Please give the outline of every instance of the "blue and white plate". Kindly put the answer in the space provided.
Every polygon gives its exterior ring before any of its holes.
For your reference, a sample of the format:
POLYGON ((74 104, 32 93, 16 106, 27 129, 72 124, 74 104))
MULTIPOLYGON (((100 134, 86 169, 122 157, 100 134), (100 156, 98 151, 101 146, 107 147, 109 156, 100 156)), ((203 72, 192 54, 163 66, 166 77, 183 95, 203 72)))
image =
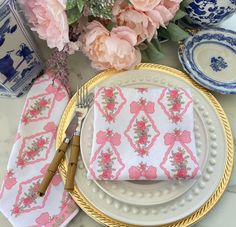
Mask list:
POLYGON ((199 32, 195 35, 190 37, 185 41, 183 46, 179 50, 179 59, 184 69, 192 78, 203 86, 209 89, 220 93, 227 94, 236 94, 236 32, 220 28, 213 28, 215 29, 204 30, 199 32))

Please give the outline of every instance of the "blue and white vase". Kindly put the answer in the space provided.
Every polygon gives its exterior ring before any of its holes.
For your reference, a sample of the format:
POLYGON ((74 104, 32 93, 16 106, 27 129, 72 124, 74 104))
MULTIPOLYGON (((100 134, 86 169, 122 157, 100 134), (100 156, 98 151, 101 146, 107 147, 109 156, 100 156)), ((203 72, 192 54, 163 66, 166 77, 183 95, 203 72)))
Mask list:
POLYGON ((184 3, 184 7, 188 15, 186 18, 188 22, 199 25, 199 26, 204 27, 213 26, 217 25, 223 21, 224 20, 233 15, 236 11, 236 0, 186 0, 184 3))
POLYGON ((23 25, 25 24, 22 18, 17 10, 16 0, 0 0, 0 96, 6 96, 10 97, 19 96, 26 92, 32 82, 40 73, 42 71, 43 65, 33 41, 30 34, 27 28, 23 25))

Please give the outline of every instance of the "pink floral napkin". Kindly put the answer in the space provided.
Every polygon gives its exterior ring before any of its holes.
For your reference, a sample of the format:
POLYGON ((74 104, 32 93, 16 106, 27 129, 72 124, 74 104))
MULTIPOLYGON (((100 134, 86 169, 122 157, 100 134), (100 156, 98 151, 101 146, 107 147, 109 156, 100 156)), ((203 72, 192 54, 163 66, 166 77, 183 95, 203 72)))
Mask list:
POLYGON ((200 175, 200 171, 198 161, 196 154, 195 141, 193 129, 194 124, 193 117, 193 103, 191 94, 189 89, 183 88, 137 88, 101 87, 96 89, 95 93, 94 116, 94 124, 93 143, 88 174, 88 178, 92 179, 107 180, 164 180, 187 179, 200 175))
POLYGON ((47 168, 55 153, 55 140, 57 127, 64 109, 69 99, 66 89, 58 81, 54 81, 54 85, 52 85, 52 78, 49 74, 45 74, 36 81, 29 92, 27 97, 18 129, 15 142, 9 160, 7 170, 0 193, 0 210, 6 216, 13 226, 39 226, 65 226, 78 212, 78 208, 68 193, 64 192, 64 186, 59 173, 55 175, 44 197, 38 197, 36 193, 47 168))

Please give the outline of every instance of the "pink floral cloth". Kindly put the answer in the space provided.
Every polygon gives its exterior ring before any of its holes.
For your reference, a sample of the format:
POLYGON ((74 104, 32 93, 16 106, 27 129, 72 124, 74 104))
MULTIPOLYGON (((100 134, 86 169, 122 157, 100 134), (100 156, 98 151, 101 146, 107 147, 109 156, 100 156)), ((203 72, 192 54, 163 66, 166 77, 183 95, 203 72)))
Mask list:
POLYGON ((52 78, 48 73, 37 79, 28 94, 25 104, 15 140, 8 164, 6 173, 0 193, 0 211, 6 216, 13 226, 32 226, 36 227, 45 226, 65 226, 78 212, 78 208, 68 193, 64 192, 64 185, 58 172, 54 177, 44 197, 38 197, 36 193, 49 164, 55 153, 55 140, 57 127, 64 109, 69 99, 67 92, 63 86, 56 80, 52 86, 52 78))
POLYGON ((94 119, 94 127, 92 153, 91 154, 88 174, 88 178, 102 180, 166 180, 189 179, 200 175, 198 160, 196 153, 194 133, 193 130, 194 125, 193 116, 193 103, 191 94, 189 89, 183 88, 138 88, 100 87, 95 90, 94 119))

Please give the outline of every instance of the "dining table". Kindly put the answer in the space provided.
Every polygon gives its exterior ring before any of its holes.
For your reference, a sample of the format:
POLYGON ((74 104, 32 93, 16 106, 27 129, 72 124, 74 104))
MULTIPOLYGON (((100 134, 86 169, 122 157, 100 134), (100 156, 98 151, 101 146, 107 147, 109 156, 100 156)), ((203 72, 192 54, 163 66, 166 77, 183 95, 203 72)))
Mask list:
MULTIPOLYGON (((0 98, 0 184, 3 181, 7 166, 7 164, 15 137, 22 110, 26 99, 26 95, 16 98, 0 98)), ((198 222, 193 225, 196 227, 217 227, 219 226, 232 227, 236 226, 235 215, 236 193, 236 171, 234 167, 229 185, 220 200, 209 213, 208 213, 198 222)), ((98 73, 98 72, 93 69, 89 61, 81 52, 77 52, 76 54, 69 56, 69 81, 73 94, 76 90, 76 84, 82 85, 98 73)), ((209 90, 210 93, 212 93, 222 106, 229 120, 233 132, 234 140, 236 137, 236 94, 226 95, 213 92, 209 90)), ((165 65, 184 71, 178 59, 178 44, 170 41, 162 43, 165 58, 159 61, 158 64, 165 65)), ((98 223, 81 210, 79 213, 68 225, 70 227, 98 227, 103 225, 98 223)), ((49 58, 51 51, 47 46, 45 42, 40 40, 33 34, 35 41, 41 52, 41 56, 45 61, 49 58)), ((233 16, 222 23, 219 27, 230 29, 236 32, 236 13, 233 16)), ((8 227, 12 226, 8 220, 0 213, 0 226, 8 227)))

